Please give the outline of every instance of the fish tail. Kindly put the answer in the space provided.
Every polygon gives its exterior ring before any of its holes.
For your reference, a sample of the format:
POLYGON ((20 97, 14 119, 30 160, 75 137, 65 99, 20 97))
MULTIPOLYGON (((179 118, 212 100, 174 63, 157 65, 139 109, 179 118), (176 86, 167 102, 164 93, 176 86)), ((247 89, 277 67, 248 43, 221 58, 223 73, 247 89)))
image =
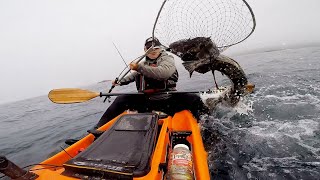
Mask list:
POLYGON ((195 69, 195 62, 191 61, 187 61, 182 63, 185 68, 189 73, 190 75, 190 79, 195 69))

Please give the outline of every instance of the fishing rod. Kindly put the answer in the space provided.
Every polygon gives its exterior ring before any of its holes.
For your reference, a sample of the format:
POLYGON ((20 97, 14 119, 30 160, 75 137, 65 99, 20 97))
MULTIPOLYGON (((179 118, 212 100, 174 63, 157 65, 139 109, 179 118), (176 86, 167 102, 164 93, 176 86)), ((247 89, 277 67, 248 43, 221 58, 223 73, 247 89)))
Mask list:
MULTIPOLYGON (((114 80, 116 81, 119 77, 125 70, 127 67, 129 70, 130 73, 130 67, 129 69, 128 65, 122 55, 117 47, 114 42, 112 42, 118 53, 126 66, 125 67, 120 73, 119 76, 114 80)), ((109 103, 110 101, 110 97, 106 97, 103 102, 105 102, 108 98, 109 103)), ((111 90, 108 91, 111 92, 111 90)))
MULTIPOLYGON (((123 74, 123 75, 116 78, 115 78, 114 82, 108 92, 109 93, 111 93, 115 86, 115 84, 117 84, 132 70, 130 69, 123 74)), ((153 40, 151 47, 141 56, 137 58, 139 59, 135 60, 135 64, 136 62, 137 64, 143 59, 152 51, 154 50, 155 44, 153 40)), ((152 34, 152 38, 154 41, 154 36, 155 28, 159 18, 161 12, 164 6, 167 1, 168 0, 164 0, 160 8, 160 10, 159 10, 154 24, 152 34)), ((104 101, 105 102, 107 98, 107 96, 104 101)))
POLYGON ((119 50, 115 44, 116 43, 112 42, 118 53, 126 66, 124 69, 120 74, 122 74, 122 73, 125 69, 126 68, 128 68, 128 66, 126 62, 125 61, 125 60, 121 54, 119 50))
MULTIPOLYGON (((125 68, 120 74, 119 76, 114 79, 116 80, 114 80, 112 85, 108 92, 109 93, 111 93, 114 88, 116 85, 117 84, 132 70, 130 69, 129 68, 127 72, 126 70, 126 73, 120 77, 121 73, 127 68, 125 68)), ((146 52, 144 55, 140 56, 138 60, 135 62, 138 63, 146 56, 146 53, 147 55, 150 51, 151 53, 151 49, 154 47, 150 47, 146 52)), ((103 102, 105 102, 106 101, 108 97, 106 97, 103 102)), ((135 61, 134 59, 132 62, 135 61)))
MULTIPOLYGON (((161 6, 159 11, 158 12, 153 28, 152 34, 152 38, 154 41, 154 36, 155 28, 159 18, 161 12, 167 0, 164 0, 164 1, 161 6)), ((155 44, 153 40, 152 42, 152 46, 143 54, 145 55, 140 56, 138 60, 135 62, 138 63, 152 51, 154 50, 155 44)), ((127 71, 123 76, 120 77, 122 78, 117 79, 119 80, 114 82, 120 82, 130 71, 131 70, 127 71)), ((110 90, 109 94, 111 92, 110 90)))

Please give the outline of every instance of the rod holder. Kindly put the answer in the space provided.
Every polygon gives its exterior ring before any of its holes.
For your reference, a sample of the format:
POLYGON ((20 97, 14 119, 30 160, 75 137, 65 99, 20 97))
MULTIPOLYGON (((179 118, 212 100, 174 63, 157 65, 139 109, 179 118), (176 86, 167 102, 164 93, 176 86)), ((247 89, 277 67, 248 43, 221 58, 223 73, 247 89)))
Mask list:
POLYGON ((15 164, 9 160, 4 156, 0 156, 0 172, 4 174, 12 179, 17 180, 33 180, 37 178, 38 176, 37 174, 27 171, 19 167, 15 164))

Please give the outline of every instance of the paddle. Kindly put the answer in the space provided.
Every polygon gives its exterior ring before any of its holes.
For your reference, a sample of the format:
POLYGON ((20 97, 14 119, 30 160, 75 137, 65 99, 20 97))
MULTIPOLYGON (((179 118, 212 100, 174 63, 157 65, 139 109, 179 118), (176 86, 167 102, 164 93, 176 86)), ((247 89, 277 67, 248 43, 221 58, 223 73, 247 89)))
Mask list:
MULTIPOLYGON (((109 93, 95 92, 87 90, 80 89, 74 88, 64 88, 62 89, 54 89, 49 92, 48 96, 50 100, 54 103, 60 104, 64 104, 79 103, 84 102, 99 96, 101 97, 104 96, 108 97, 110 96, 129 95, 142 95, 146 93, 109 93)), ((153 94, 174 94, 193 93, 201 93, 205 91, 183 91, 185 92, 179 91, 170 91, 166 92, 158 92, 153 94)))
POLYGON ((63 104, 78 103, 87 101, 100 95, 96 92, 91 92, 91 91, 74 88, 65 88, 63 89, 54 89, 49 92, 48 96, 51 101, 55 103, 63 104))
MULTIPOLYGON (((142 95, 147 93, 131 92, 133 93, 109 93, 95 92, 87 90, 75 88, 63 88, 61 89, 54 89, 49 92, 48 96, 49 98, 53 103, 64 104, 79 103, 84 102, 99 96, 100 97, 107 96, 105 97, 124 95, 142 95)), ((210 93, 213 91, 210 90, 206 91, 171 91, 152 93, 155 94, 175 94, 196 93, 210 93)), ((247 94, 253 93, 255 86, 254 84, 249 83, 245 86, 246 90, 245 90, 247 94)))

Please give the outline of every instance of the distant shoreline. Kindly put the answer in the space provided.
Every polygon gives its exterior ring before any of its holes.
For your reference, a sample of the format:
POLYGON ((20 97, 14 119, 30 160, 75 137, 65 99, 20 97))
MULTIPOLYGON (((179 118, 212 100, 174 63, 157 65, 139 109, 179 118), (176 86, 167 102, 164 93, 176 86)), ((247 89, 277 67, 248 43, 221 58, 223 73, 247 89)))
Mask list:
POLYGON ((97 83, 103 83, 111 81, 112 80, 103 80, 99 82, 97 83))

